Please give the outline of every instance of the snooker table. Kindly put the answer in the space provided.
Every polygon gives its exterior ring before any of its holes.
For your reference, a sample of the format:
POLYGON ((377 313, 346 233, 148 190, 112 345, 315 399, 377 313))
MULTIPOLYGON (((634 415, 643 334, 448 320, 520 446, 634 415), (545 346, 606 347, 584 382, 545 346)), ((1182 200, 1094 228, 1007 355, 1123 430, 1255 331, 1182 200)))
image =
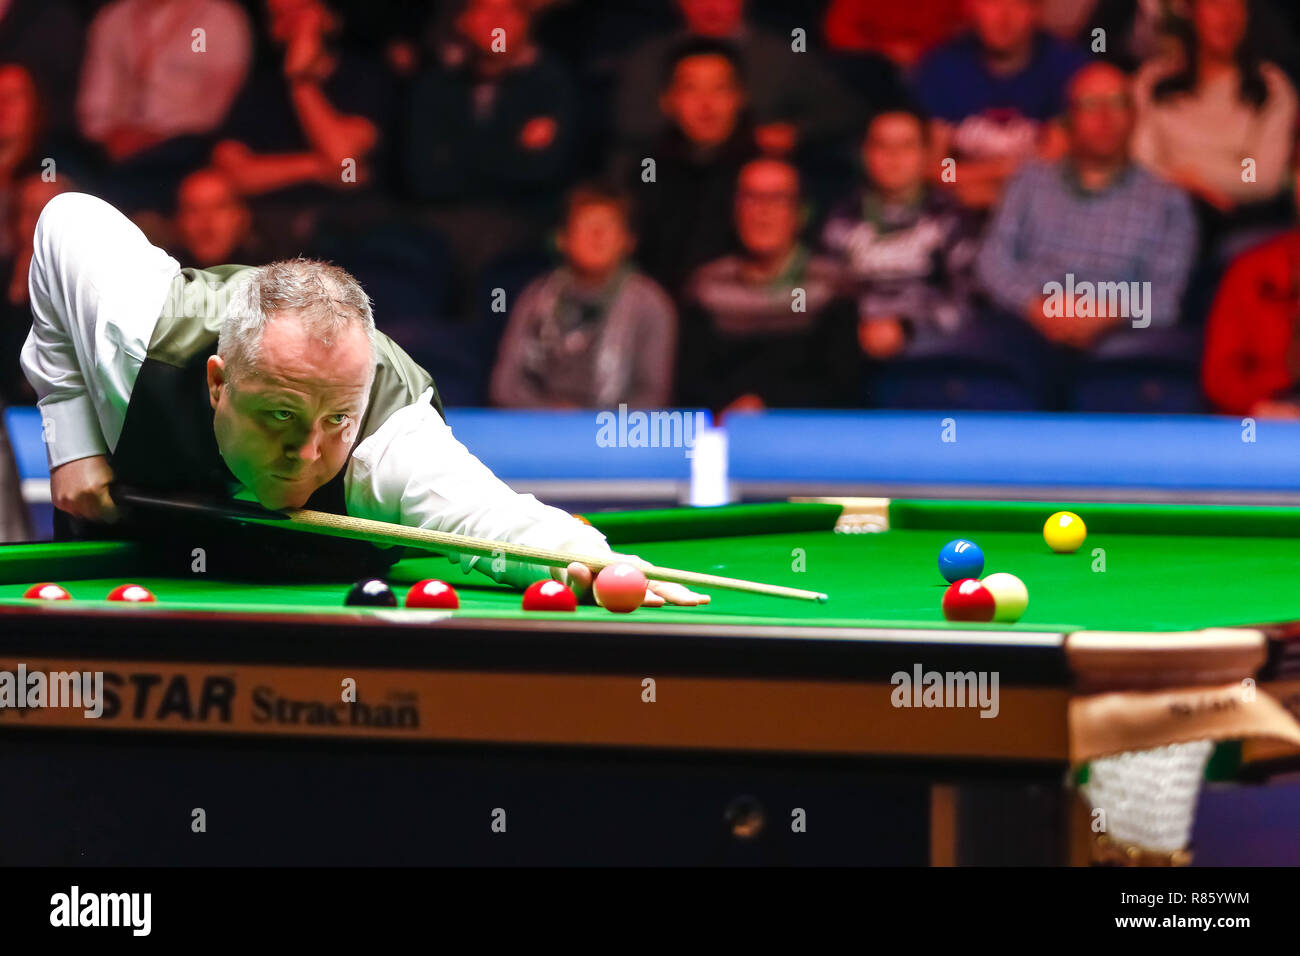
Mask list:
MULTIPOLYGON (((451 581, 461 594, 458 612, 343 607, 348 581, 303 584, 162 573, 148 546, 121 540, 0 546, 0 671, 103 671, 105 712, 95 719, 74 708, 0 709, 0 760, 26 786, 0 788, 0 864, 67 864, 925 864, 1086 862, 1090 841, 1069 787, 1094 755, 1173 742, 1163 711, 1182 713, 1218 745, 1208 771, 1214 779, 1247 778, 1294 767, 1300 733, 1300 587, 1300 508, 858 499, 785 502, 591 515, 615 548, 659 564, 828 592, 825 605, 719 590, 708 607, 645 609, 619 616, 585 604, 572 614, 523 613, 519 594, 436 556, 406 557, 389 574, 395 590, 426 576, 451 581), (1013 571, 1029 586, 1029 608, 1018 624, 950 624, 941 617, 937 551, 954 536, 977 540, 992 571, 1013 571), (897 676, 932 672, 996 677, 996 699, 944 707, 896 707, 897 676), (1053 554, 1040 537, 1045 516, 1065 508, 1084 515, 1090 536, 1078 554, 1053 554), (1217 713, 1216 706, 1245 680, 1272 710, 1260 720, 1217 713), (100 599, 128 579, 152 589, 157 605, 119 605, 100 599), (74 595, 70 602, 26 601, 21 593, 35 581, 58 581, 74 595)), ((1283 853, 1300 862, 1300 826, 1292 826, 1283 853)))

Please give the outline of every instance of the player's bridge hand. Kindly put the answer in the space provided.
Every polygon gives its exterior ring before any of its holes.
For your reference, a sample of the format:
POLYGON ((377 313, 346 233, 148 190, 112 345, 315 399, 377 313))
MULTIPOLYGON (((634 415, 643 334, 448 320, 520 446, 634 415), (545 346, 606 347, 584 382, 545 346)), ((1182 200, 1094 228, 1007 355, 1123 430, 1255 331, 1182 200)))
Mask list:
POLYGON ((118 521, 118 510, 109 492, 109 488, 114 476, 105 456, 97 455, 66 462, 52 469, 50 474, 51 500, 55 507, 69 514, 93 522, 112 523, 118 521))
POLYGON ((643 606, 656 607, 666 604, 672 604, 682 606, 696 606, 708 604, 711 600, 709 595, 692 591, 686 586, 678 583, 659 581, 650 581, 647 588, 647 597, 643 606))
MULTIPOLYGON (((710 596, 693 591, 681 584, 652 580, 648 582, 645 600, 642 607, 661 607, 667 604, 683 606, 698 606, 710 603, 710 596)), ((581 563, 575 562, 568 565, 566 569, 569 585, 580 598, 591 588, 594 578, 592 569, 581 563)), ((634 555, 620 555, 619 558, 635 565, 644 566, 647 562, 634 555)))

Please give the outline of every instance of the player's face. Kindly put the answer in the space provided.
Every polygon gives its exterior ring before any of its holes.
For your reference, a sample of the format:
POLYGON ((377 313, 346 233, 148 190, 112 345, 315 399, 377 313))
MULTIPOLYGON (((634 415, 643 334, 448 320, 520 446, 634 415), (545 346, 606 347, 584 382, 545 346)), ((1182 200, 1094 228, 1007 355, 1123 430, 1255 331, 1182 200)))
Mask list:
POLYGON ((630 239, 622 213, 615 206, 600 204, 587 204, 579 207, 570 215, 561 240, 564 252, 571 266, 579 273, 590 275, 603 275, 614 269, 629 251, 630 239))
POLYGON ((664 97, 664 110, 677 124, 688 139, 701 146, 716 146, 727 140, 735 129, 743 99, 739 84, 731 64, 725 57, 714 55, 701 55, 684 58, 676 67, 671 85, 664 97))
POLYGON ((688 29, 693 34, 718 38, 730 35, 740 25, 744 11, 744 0, 679 0, 679 6, 688 29))
POLYGON ((1219 57, 1230 57, 1243 40, 1246 30, 1248 14, 1246 0, 1195 0, 1192 10, 1193 23, 1198 42, 1206 52, 1219 57))
POLYGON ((736 221, 739 237, 744 247, 753 255, 767 257, 783 254, 792 248, 798 235, 800 218, 798 178, 793 169, 786 164, 773 161, 762 161, 746 166, 739 178, 736 199, 736 221))
POLYGON ((195 174, 181 186, 176 222, 180 237, 197 261, 195 265, 208 266, 230 261, 230 254, 242 240, 247 230, 249 219, 247 210, 239 201, 228 183, 216 176, 195 174))
POLYGON ((263 335, 257 367, 247 371, 230 384, 220 357, 211 357, 208 366, 209 395, 214 409, 214 428, 221 455, 235 477, 253 492, 260 503, 271 509, 301 507, 314 492, 337 474, 345 464, 357 435, 367 401, 374 360, 365 331, 354 325, 328 345, 308 335, 300 322, 291 313, 281 313, 269 323, 263 335))
POLYGON ((924 138, 920 122, 916 117, 901 113, 879 115, 871 124, 863 149, 864 166, 871 183, 882 191, 897 192, 914 187, 922 181, 925 158, 924 138))
POLYGON ((1090 68, 1077 77, 1071 88, 1068 110, 1071 151, 1076 157, 1100 161, 1117 162, 1127 157, 1134 123, 1134 113, 1127 82, 1116 69, 1090 68))
POLYGON ((1037 0, 969 0, 970 15, 975 31, 985 48, 993 52, 1005 54, 1019 49, 1028 43, 1037 24, 1039 11, 1037 0))

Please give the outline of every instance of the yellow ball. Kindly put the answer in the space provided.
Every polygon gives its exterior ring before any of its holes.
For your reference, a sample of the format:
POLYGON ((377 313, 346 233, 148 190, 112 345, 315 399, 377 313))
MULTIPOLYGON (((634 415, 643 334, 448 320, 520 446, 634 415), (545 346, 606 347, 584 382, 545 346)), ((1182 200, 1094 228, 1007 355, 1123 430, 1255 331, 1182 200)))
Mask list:
POLYGON ((1080 517, 1072 512, 1062 511, 1052 515, 1044 525, 1043 536, 1048 546, 1057 553, 1073 553, 1083 544, 1087 533, 1086 525, 1080 517))

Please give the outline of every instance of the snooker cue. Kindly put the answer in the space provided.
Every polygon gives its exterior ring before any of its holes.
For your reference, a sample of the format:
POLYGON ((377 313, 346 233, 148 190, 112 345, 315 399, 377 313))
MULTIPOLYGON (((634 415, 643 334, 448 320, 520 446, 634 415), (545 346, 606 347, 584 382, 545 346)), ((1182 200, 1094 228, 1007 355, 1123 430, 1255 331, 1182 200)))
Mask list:
MULTIPOLYGON (((122 504, 182 511, 305 532, 422 549, 439 553, 453 552, 493 558, 499 556, 516 558, 532 564, 563 568, 574 561, 591 567, 594 575, 608 565, 627 562, 627 556, 616 553, 599 556, 577 554, 390 523, 306 509, 297 509, 280 512, 265 509, 255 503, 239 501, 220 502, 182 497, 163 497, 114 485, 110 492, 114 500, 122 504)), ((686 570, 636 563, 647 579, 823 603, 829 599, 825 593, 686 570)))
MULTIPOLYGON (((384 522, 304 509, 285 511, 288 522, 265 522, 302 530, 311 530, 334 536, 361 539, 395 545, 407 545, 441 552, 448 551, 491 557, 502 555, 524 560, 528 563, 563 568, 574 561, 592 568, 594 575, 608 565, 627 562, 626 556, 615 553, 605 556, 584 555, 419 528, 413 528, 384 522)), ((649 579, 825 603, 829 599, 824 593, 692 571, 655 566, 637 562, 637 566, 649 579)))

